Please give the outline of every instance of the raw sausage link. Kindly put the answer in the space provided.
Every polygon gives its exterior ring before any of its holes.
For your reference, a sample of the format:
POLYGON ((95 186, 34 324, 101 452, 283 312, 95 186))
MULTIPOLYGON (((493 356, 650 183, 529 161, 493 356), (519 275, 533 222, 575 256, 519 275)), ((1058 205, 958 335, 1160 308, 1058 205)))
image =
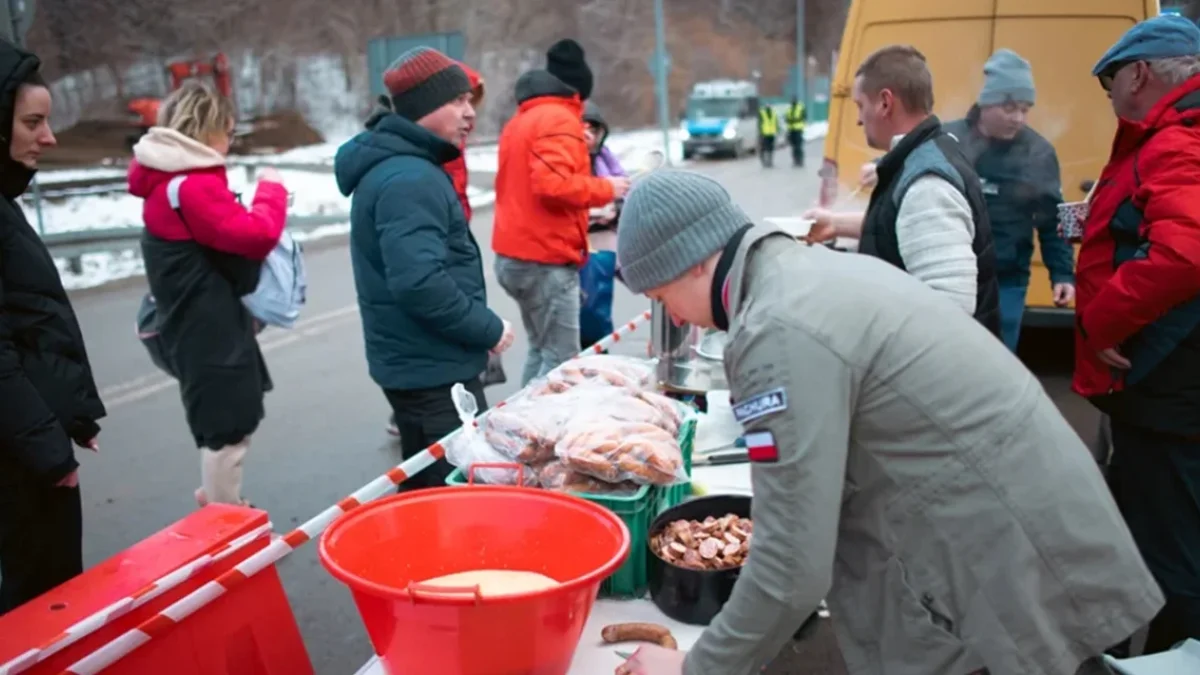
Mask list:
POLYGON ((608 644, 631 641, 639 641, 655 643, 667 649, 677 649, 678 645, 675 639, 671 634, 669 629, 662 625, 651 623, 622 623, 605 626, 601 632, 602 639, 608 644))

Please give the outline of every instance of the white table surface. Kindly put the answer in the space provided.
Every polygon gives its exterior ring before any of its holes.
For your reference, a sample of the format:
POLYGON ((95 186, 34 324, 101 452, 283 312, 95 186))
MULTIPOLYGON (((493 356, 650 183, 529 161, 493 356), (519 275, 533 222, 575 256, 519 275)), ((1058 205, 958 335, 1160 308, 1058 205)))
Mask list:
MULTIPOLYGON (((666 617, 648 600, 633 600, 625 601, 600 599, 596 603, 586 624, 570 670, 569 675, 611 675, 624 660, 616 654, 616 650, 634 651, 639 643, 612 645, 604 644, 600 638, 600 631, 605 625, 627 622, 652 622, 668 627, 679 644, 680 649, 689 649, 699 637, 704 627, 681 624, 666 617)), ((373 657, 356 675, 389 675, 378 657, 373 657)))
MULTIPOLYGON (((692 626, 674 621, 662 613, 648 598, 639 600, 615 600, 601 599, 596 602, 586 624, 570 670, 570 675, 611 675, 623 659, 616 655, 615 650, 630 651, 636 649, 637 643, 618 645, 605 645, 600 638, 600 630, 607 625, 626 622, 652 622, 668 627, 682 650, 690 649, 703 630, 703 626, 692 626)), ((701 484, 708 494, 751 494, 750 464, 709 467, 694 467, 692 474, 693 482, 701 484)), ((721 444, 722 439, 713 437, 712 430, 705 423, 705 416, 701 415, 697 428, 695 445, 699 450, 721 444)), ((388 675, 378 657, 373 657, 355 675, 388 675)))

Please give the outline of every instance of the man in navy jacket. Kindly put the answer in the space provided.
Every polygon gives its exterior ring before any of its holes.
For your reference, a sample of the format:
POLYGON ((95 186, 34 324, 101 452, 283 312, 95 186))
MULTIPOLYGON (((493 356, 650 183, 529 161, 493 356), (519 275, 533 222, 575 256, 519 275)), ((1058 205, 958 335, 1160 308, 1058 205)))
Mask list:
MULTIPOLYGON (((434 49, 418 48, 404 54, 383 74, 393 110, 339 149, 334 168, 340 191, 352 197, 350 248, 370 374, 389 400, 400 432, 402 453, 407 460, 461 425, 449 394, 453 384, 461 383, 476 397, 481 411, 487 407, 479 377, 486 367, 489 351, 500 353, 512 345, 512 327, 488 308, 481 255, 452 184, 442 165, 456 158, 474 119, 469 78, 455 62, 434 49)), ((442 486, 452 467, 443 459, 434 466, 407 480, 405 488, 442 486)))

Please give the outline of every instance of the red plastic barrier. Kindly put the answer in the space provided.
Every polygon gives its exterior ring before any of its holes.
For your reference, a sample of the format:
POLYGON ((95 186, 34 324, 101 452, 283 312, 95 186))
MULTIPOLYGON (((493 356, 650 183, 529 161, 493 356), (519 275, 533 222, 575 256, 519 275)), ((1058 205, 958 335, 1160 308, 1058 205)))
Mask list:
MULTIPOLYGON (((210 505, 192 514, 25 605, 0 618, 0 664, 10 663, 9 672, 36 675, 57 674, 264 548, 269 540, 268 516, 264 511, 227 505, 210 505), (130 602, 159 591, 161 579, 202 557, 217 558, 158 596, 129 611, 130 602), (99 628, 91 629, 88 618, 118 603, 99 628), (72 639, 77 640, 49 656, 45 654, 72 639)), ((314 672, 275 568, 271 566, 178 624, 164 617, 157 624, 153 640, 104 671, 106 675, 157 675, 166 672, 182 675, 310 675, 314 672)))

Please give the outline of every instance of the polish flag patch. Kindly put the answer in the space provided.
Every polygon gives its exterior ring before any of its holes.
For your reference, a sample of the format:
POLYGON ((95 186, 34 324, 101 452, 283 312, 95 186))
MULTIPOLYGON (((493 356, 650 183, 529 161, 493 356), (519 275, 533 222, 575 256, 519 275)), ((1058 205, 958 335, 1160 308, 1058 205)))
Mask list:
POLYGON ((757 463, 776 463, 779 459, 779 452, 773 434, 768 431, 754 431, 744 436, 749 461, 757 463))

